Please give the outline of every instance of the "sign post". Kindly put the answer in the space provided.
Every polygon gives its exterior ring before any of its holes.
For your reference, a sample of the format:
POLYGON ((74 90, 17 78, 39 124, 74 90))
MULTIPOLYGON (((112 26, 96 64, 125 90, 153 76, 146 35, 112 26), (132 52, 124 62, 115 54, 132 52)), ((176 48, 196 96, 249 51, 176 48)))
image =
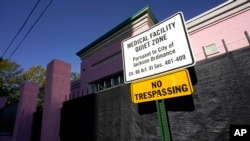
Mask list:
POLYGON ((125 83, 130 83, 134 81, 138 81, 131 84, 131 95, 133 103, 138 103, 152 101, 156 101, 157 110, 159 123, 160 125, 162 141, 171 141, 171 136, 164 99, 190 95, 193 93, 193 88, 190 79, 189 72, 185 68, 194 66, 196 62, 192 51, 185 25, 183 14, 180 12, 157 24, 151 28, 135 36, 129 38, 122 41, 123 68, 124 72, 125 83), (172 71, 177 71, 178 72, 167 74, 164 76, 141 81, 140 79, 146 78, 172 71))
POLYGON ((170 73, 160 76, 148 79, 142 81, 138 81, 131 84, 131 92, 132 102, 134 103, 138 103, 152 101, 156 101, 157 112, 159 124, 160 126, 160 130, 162 141, 171 141, 171 135, 170 128, 168 120, 168 116, 165 107, 164 99, 182 96, 189 95, 193 94, 193 88, 189 74, 187 69, 183 69, 178 71, 170 73))
POLYGON ((166 111, 165 106, 164 100, 157 100, 156 103, 158 118, 159 123, 160 127, 161 137, 162 141, 171 141, 171 133, 168 121, 168 116, 166 111))

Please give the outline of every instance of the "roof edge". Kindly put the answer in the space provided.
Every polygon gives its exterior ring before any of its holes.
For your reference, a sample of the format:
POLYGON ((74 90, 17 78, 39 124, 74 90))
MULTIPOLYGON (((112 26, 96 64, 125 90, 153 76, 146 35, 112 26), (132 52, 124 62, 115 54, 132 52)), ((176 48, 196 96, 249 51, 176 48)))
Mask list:
POLYGON ((95 45, 99 43, 103 40, 119 30, 124 27, 129 23, 133 22, 134 21, 144 14, 148 12, 154 23, 157 23, 158 22, 156 18, 153 14, 149 6, 148 5, 146 6, 140 10, 124 21, 106 33, 97 39, 93 42, 88 45, 76 53, 76 55, 80 57, 80 55, 84 52, 88 50, 95 45))
POLYGON ((249 8, 249 0, 236 1, 234 0, 229 0, 225 2, 205 12, 198 15, 193 18, 186 21, 187 29, 189 33, 193 33, 209 26, 217 23, 228 18, 249 8))

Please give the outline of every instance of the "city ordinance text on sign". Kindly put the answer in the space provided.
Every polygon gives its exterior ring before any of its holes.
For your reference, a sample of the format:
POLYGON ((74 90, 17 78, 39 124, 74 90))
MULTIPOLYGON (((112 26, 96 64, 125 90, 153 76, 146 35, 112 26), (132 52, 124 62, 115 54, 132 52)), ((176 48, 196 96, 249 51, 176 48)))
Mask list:
POLYGON ((149 29, 137 35, 130 38, 126 39, 122 42, 123 64, 124 69, 125 83, 129 83, 136 80, 159 74, 165 72, 187 67, 195 65, 195 61, 189 41, 183 17, 183 13, 179 12, 156 25, 149 29))

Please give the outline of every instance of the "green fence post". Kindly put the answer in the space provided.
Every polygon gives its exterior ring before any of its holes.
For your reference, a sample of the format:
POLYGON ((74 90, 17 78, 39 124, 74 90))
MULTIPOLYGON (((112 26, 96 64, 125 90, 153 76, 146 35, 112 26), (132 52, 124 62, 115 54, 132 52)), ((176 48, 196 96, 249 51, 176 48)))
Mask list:
POLYGON ((159 121, 161 137, 162 141, 171 141, 171 135, 168 121, 167 112, 166 112, 164 100, 157 100, 156 103, 157 109, 158 121, 159 121))

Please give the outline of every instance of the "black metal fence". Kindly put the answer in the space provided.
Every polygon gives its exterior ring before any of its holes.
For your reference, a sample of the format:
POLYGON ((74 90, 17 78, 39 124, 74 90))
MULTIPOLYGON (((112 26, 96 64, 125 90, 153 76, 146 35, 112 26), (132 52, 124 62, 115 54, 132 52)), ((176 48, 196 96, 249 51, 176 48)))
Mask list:
MULTIPOLYGON (((250 70, 250 46, 198 62, 195 67, 198 82, 194 87, 194 94, 192 95, 195 107, 195 111, 170 111, 168 112, 173 141, 193 140, 191 141, 212 140, 229 140, 229 129, 230 124, 238 124, 242 125, 250 123, 250 70)), ((150 112, 147 114, 139 114, 139 110, 138 105, 133 104, 131 101, 129 85, 121 85, 121 86, 96 94, 86 96, 65 102, 62 109, 61 120, 61 130, 60 137, 61 141, 73 141, 88 140, 105 141, 132 140, 155 141, 160 140, 159 126, 156 113, 150 112)))
POLYGON ((12 136, 12 135, 14 131, 15 121, 17 110, 18 104, 14 104, 14 105, 9 106, 2 109, 0 109, 0 136, 12 136))

